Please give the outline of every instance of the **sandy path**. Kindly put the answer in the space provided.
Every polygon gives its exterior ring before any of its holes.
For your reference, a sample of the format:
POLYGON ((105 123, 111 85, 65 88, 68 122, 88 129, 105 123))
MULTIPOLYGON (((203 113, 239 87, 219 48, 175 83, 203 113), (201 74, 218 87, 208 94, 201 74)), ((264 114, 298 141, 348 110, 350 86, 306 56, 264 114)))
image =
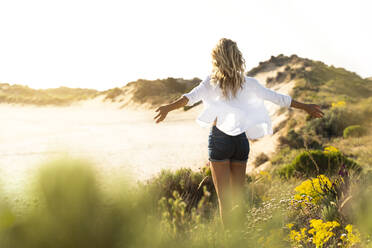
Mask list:
MULTIPOLYGON (((158 124, 153 123, 154 112, 147 110, 138 111, 126 109, 119 109, 120 104, 110 103, 104 103, 97 99, 69 107, 25 107, 0 104, 0 181, 4 182, 3 188, 7 191, 17 190, 27 182, 29 176, 34 174, 40 164, 63 154, 67 154, 72 157, 84 158, 90 160, 104 177, 121 174, 129 176, 137 180, 148 178, 164 168, 176 169, 182 167, 197 169, 207 163, 207 141, 209 129, 200 127, 194 120, 201 110, 202 105, 186 112, 181 110, 170 113, 165 122, 158 124)), ((250 166, 258 154, 263 151, 269 155, 275 151, 278 134, 271 136, 267 136, 255 142, 251 142, 251 152, 249 158, 247 172, 252 171, 250 166)), ((272 116, 274 126, 286 117, 285 113, 280 116, 275 115, 278 106, 265 101, 272 116)), ((291 89, 292 85, 288 84, 278 85, 275 90, 286 93, 291 89)))
POLYGON ((8 190, 17 190, 37 169, 41 163, 57 157, 64 153, 70 156, 88 159, 106 176, 118 173, 129 175, 136 179, 147 178, 165 168, 175 169, 182 167, 189 167, 196 169, 207 163, 207 136, 209 130, 201 128, 193 121, 199 109, 186 112, 180 111, 171 113, 165 123, 155 124, 152 119, 154 115, 153 111, 145 111, 121 110, 114 104, 106 104, 90 102, 84 105, 64 108, 48 107, 25 107, 5 105, 0 105, 0 180, 4 182, 3 189, 8 190))

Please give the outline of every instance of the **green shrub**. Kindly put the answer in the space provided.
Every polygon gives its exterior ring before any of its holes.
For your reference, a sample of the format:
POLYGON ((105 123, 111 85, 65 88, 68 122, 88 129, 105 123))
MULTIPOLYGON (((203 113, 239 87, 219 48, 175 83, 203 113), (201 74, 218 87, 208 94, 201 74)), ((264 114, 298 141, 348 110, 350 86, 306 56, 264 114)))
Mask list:
POLYGON ((280 177, 287 178, 287 179, 291 177, 295 174, 295 169, 293 165, 291 164, 285 164, 285 165, 281 167, 278 171, 278 175, 279 173, 280 177))
POLYGON ((158 210, 161 214, 161 222, 163 226, 167 232, 171 232, 176 234, 182 232, 189 230, 198 225, 202 222, 202 217, 210 217, 210 211, 213 207, 213 203, 209 199, 211 195, 206 189, 206 186, 203 186, 203 196, 196 206, 191 209, 191 211, 187 211, 187 203, 185 202, 177 191, 173 191, 173 198, 168 198, 162 197, 158 202, 158 210))
POLYGON ((180 196, 187 206, 186 211, 190 212, 192 208, 197 206, 204 195, 203 186, 206 186, 206 190, 211 193, 210 199, 216 204, 217 198, 211 176, 209 167, 204 167, 204 168, 196 172, 188 168, 182 168, 173 172, 170 170, 163 170, 156 176, 150 179, 142 185, 143 189, 148 193, 150 199, 151 197, 154 207, 157 203, 163 197, 167 199, 174 197, 174 191, 178 192, 180 196))
POLYGON ((295 175, 306 177, 313 177, 320 174, 332 175, 338 172, 341 166, 344 165, 347 169, 352 170, 358 173, 361 171, 361 167, 357 163, 350 159, 349 159, 340 152, 325 152, 318 150, 308 150, 310 151, 305 151, 296 156, 294 160, 289 164, 285 165, 278 171, 280 176, 288 178, 295 175))
POLYGON ((279 141, 280 145, 287 145, 292 148, 298 149, 307 147, 311 149, 322 149, 322 145, 317 141, 314 139, 309 137, 305 140, 300 133, 295 132, 293 129, 290 129, 287 134, 288 135, 279 137, 279 141))
POLYGON ((296 148, 303 148, 304 146, 304 140, 301 135, 300 135, 292 129, 287 133, 287 134, 284 138, 283 136, 279 138, 279 141, 281 145, 285 145, 283 144, 289 145, 289 147, 296 148))
POLYGON ((196 78, 189 80, 170 78, 165 79, 149 80, 140 79, 136 81, 130 82, 125 86, 124 85, 123 90, 128 89, 132 89, 132 101, 140 104, 147 103, 153 106, 158 106, 156 105, 168 103, 178 98, 184 93, 188 92, 200 83, 201 79, 196 78))
POLYGON ((357 112, 344 108, 332 108, 324 114, 323 118, 317 118, 307 122, 306 130, 311 132, 313 130, 317 134, 327 138, 335 137, 343 135, 343 130, 348 126, 357 124, 361 122, 362 118, 357 112))
POLYGON ((344 129, 343 133, 343 137, 345 138, 354 137, 360 137, 366 134, 366 129, 359 125, 351 125, 353 126, 348 126, 348 127, 344 129))
POLYGON ((284 147, 279 149, 278 152, 273 155, 270 160, 273 165, 287 164, 291 162, 296 156, 299 152, 299 150, 293 149, 292 149, 288 146, 284 146, 284 147))

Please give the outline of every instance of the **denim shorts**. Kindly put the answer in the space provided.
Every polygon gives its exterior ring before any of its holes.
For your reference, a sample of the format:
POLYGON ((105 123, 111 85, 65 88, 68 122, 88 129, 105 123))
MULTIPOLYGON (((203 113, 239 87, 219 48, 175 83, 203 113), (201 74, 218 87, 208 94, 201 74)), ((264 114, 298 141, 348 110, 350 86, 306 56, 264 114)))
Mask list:
POLYGON ((213 126, 210 132, 208 142, 208 146, 209 160, 213 162, 222 161, 227 161, 229 160, 233 162, 247 162, 250 149, 249 141, 246 136, 245 132, 236 136, 231 136, 226 134, 220 130, 215 126, 213 126))

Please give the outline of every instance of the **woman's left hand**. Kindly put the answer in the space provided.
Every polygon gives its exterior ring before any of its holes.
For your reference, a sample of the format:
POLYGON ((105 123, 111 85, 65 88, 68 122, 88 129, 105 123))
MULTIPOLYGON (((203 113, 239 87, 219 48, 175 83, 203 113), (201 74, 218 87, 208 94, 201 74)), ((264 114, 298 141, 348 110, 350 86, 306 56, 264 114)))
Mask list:
POLYGON ((171 110, 168 107, 168 105, 163 105, 165 106, 162 106, 156 109, 155 112, 160 112, 154 117, 154 121, 155 119, 157 124, 158 123, 164 120, 169 112, 171 110))
POLYGON ((324 114, 321 110, 319 105, 313 104, 306 104, 304 107, 304 109, 307 113, 313 117, 318 118, 322 118, 324 114))

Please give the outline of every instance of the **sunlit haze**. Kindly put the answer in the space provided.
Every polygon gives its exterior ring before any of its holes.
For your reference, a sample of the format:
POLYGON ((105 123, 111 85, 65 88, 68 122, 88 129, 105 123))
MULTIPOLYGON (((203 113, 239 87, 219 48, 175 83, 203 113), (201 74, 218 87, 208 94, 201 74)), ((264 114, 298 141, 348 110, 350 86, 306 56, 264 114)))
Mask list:
POLYGON ((230 1, 123 1, 80 1, 74 0, 54 1, 50 0, 16 1, 0 1, 0 83, 23 84, 35 88, 47 88, 63 86, 102 89, 112 88, 140 78, 151 79, 174 77, 191 78, 196 77, 203 78, 210 70, 210 52, 220 37, 227 37, 236 41, 245 58, 248 69, 267 59, 272 55, 284 54, 288 55, 295 54, 356 72, 363 77, 372 76, 371 60, 372 56, 371 1, 292 1, 288 0, 230 1))

